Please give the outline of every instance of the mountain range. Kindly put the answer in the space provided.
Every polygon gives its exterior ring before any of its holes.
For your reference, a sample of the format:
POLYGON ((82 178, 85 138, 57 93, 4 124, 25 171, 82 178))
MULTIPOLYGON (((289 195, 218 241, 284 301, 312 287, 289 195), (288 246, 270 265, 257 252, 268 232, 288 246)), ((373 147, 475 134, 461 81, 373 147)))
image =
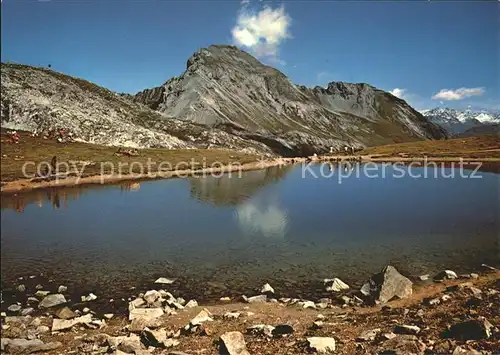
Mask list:
POLYGON ((500 111, 492 110, 473 110, 469 109, 465 110, 460 110, 449 108, 436 108, 432 109, 419 111, 432 122, 441 126, 451 135, 474 135, 474 131, 478 134, 482 134, 498 132, 498 126, 500 123, 500 111))
POLYGON ((268 154, 294 156, 326 152, 332 147, 339 148, 346 144, 358 147, 416 140, 445 138, 447 134, 439 125, 431 122, 401 99, 367 84, 332 82, 326 87, 309 88, 294 84, 281 72, 260 62, 251 55, 232 46, 214 45, 196 52, 187 60, 186 71, 179 76, 167 80, 163 85, 142 91, 136 94, 118 94, 81 79, 74 78, 51 70, 16 64, 2 64, 1 77, 1 115, 3 127, 39 131, 45 131, 61 127, 70 130, 77 139, 86 142, 110 145, 139 147, 204 148, 214 147, 236 149, 268 154))

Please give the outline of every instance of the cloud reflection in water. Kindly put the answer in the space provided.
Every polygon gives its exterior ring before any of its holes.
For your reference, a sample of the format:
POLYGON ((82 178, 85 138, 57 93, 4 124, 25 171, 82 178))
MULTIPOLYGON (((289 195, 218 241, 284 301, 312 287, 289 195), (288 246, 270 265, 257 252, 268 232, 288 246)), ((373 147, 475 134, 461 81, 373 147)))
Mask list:
POLYGON ((282 208, 275 202, 259 200, 252 200, 238 206, 236 210, 236 218, 240 227, 245 234, 250 235, 262 235, 266 237, 283 238, 286 232, 288 220, 286 210, 282 208))

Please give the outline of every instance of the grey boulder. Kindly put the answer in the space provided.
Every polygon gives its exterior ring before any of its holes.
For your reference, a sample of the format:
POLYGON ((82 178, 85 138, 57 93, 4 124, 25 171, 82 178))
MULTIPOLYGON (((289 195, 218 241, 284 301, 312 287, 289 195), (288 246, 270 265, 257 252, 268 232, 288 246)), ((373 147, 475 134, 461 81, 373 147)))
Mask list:
POLYGON ((395 299, 401 299, 406 298, 412 295, 412 283, 409 279, 402 275, 392 266, 386 266, 381 272, 374 275, 371 278, 368 282, 364 284, 360 291, 364 297, 373 302, 385 303, 395 299))

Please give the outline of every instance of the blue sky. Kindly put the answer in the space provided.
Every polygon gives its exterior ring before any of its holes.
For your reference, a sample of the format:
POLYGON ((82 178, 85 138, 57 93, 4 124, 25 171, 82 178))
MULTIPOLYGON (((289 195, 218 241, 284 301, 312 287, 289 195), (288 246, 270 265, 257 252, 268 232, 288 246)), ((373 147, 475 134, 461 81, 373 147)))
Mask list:
POLYGON ((265 63, 275 66, 289 76, 294 83, 310 86, 323 85, 330 81, 365 82, 399 95, 418 109, 438 106, 500 108, 499 2, 472 1, 468 2, 448 1, 290 1, 239 1, 191 0, 173 1, 135 0, 2 0, 2 60, 41 66, 51 64, 54 70, 84 78, 115 91, 134 93, 145 88, 159 85, 184 71, 188 57, 199 48, 214 44, 235 44, 255 55, 265 63))

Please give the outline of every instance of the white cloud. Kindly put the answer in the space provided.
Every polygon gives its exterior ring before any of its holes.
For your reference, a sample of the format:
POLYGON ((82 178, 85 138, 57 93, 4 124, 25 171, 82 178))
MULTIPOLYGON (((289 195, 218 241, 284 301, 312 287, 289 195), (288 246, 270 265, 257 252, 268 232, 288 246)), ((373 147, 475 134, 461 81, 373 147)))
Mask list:
POLYGON ((277 206, 272 204, 261 203, 255 202, 248 202, 242 205, 238 206, 236 213, 238 222, 242 230, 247 234, 251 234, 260 233, 266 237, 284 237, 287 225, 287 219, 286 212, 277 206))
POLYGON ((243 5, 248 5, 250 2, 250 0, 241 0, 240 4, 243 5))
POLYGON ((455 90, 451 89, 441 89, 439 92, 432 96, 432 100, 443 100, 447 101, 456 100, 462 100, 462 99, 474 96, 480 96, 484 94, 485 90, 483 87, 479 87, 475 88, 460 88, 455 90))
POLYGON ((278 57, 279 47, 282 42, 291 36, 289 29, 291 22, 291 18, 285 11, 284 6, 274 9, 267 6, 258 12, 254 12, 248 9, 245 3, 238 16, 236 25, 232 30, 233 41, 238 45, 249 49, 252 53, 258 57, 265 57, 274 58, 278 61, 278 57))
POLYGON ((402 98, 406 91, 406 89, 400 88, 396 88, 390 91, 389 92, 393 95, 399 98, 402 98))

